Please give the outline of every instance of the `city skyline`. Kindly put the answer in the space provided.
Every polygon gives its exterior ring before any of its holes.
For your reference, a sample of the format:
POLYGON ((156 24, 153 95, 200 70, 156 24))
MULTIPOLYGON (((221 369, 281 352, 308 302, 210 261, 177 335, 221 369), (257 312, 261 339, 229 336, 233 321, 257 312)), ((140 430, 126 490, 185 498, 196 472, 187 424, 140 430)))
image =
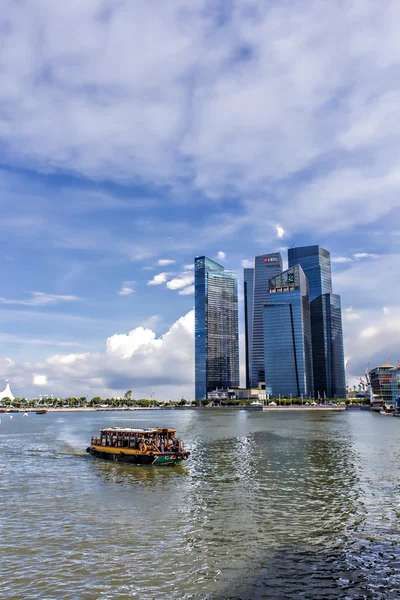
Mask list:
MULTIPOLYGON (((368 367, 400 359, 399 283, 394 275, 400 267, 400 210, 398 198, 397 72, 400 55, 395 26, 400 10, 398 3, 389 0, 384 11, 377 2, 352 3, 304 3, 300 12, 289 3, 265 3, 188 2, 160 3, 156 12, 148 3, 74 1, 66 3, 32 3, 5 2, 3 16, 0 104, 0 187, 2 252, 0 258, 2 289, 0 293, 0 379, 9 379, 15 396, 56 395, 122 396, 128 388, 138 397, 176 398, 193 396, 194 370, 193 256, 204 254, 238 273, 266 249, 284 255, 290 247, 318 244, 330 249, 335 292, 341 296, 348 381, 353 386, 368 367)), ((245 366, 243 288, 240 281, 239 302, 242 385, 245 366)))

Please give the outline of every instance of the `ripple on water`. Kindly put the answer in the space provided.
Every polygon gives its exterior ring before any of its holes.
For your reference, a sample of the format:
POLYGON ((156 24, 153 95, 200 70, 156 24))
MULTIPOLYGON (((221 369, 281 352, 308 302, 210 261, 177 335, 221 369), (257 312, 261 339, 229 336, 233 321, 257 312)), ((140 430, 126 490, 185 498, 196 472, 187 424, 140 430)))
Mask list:
POLYGON ((1 577, 0 594, 4 598, 161 599, 306 598, 389 599, 399 598, 398 488, 399 427, 365 414, 231 414, 157 412, 157 423, 175 426, 193 451, 191 459, 181 467, 170 469, 142 468, 94 460, 82 454, 91 435, 104 425, 108 415, 66 415, 60 420, 53 414, 45 421, 16 419, 0 432, 0 492, 2 499, 0 550, 1 577))

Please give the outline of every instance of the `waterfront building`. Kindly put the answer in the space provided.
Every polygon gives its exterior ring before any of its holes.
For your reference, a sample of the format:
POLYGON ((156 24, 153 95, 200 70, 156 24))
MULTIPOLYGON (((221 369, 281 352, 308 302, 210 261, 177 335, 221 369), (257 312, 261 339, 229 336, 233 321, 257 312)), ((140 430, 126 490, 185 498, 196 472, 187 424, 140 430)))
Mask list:
POLYGON ((307 397, 313 395, 313 375, 311 326, 308 282, 301 265, 296 265, 269 280, 269 292, 265 300, 263 309, 264 315, 264 350, 266 389, 274 397, 307 397))
POLYGON ((225 270, 223 266, 205 256, 195 258, 194 264, 195 274, 195 396, 197 400, 207 398, 207 393, 218 388, 227 388, 239 386, 239 358, 237 277, 235 273, 225 270))
POLYGON ((384 404, 390 406, 395 406, 396 401, 400 396, 400 366, 394 366, 389 364, 385 364, 377 367, 369 371, 370 384, 372 389, 373 403, 384 404))
POLYGON ((332 283, 331 270, 330 253, 326 250, 318 245, 293 248, 288 248, 288 268, 292 267, 297 264, 300 264, 308 280, 309 286, 309 297, 311 302, 317 297, 323 294, 332 292, 332 283))
POLYGON ((315 398, 346 398, 346 387, 344 361, 344 350, 340 295, 327 293, 319 296, 310 303, 311 316, 313 363, 315 398))
POLYGON ((6 386, 4 390, 2 391, 0 391, 0 403, 3 399, 8 398, 13 401, 15 398, 11 391, 10 385, 8 380, 6 380, 6 386))
POLYGON ((254 268, 244 268, 244 300, 245 322, 245 357, 246 379, 246 388, 250 388, 251 384, 251 367, 252 345, 253 312, 254 292, 254 268))
POLYGON ((257 388, 265 385, 264 344, 264 305, 269 293, 269 280, 282 272, 282 258, 280 253, 271 253, 256 256, 254 261, 253 278, 253 287, 251 287, 251 278, 249 273, 246 287, 247 293, 247 305, 249 306, 252 298, 252 325, 248 332, 249 334, 246 338, 246 347, 251 347, 251 355, 249 351, 249 360, 246 366, 249 370, 246 373, 247 387, 257 388))
POLYGON ((289 267, 300 264, 308 280, 311 312, 311 319, 313 354, 314 389, 315 397, 338 398, 346 398, 346 389, 342 324, 340 296, 332 293, 332 284, 330 252, 318 245, 301 247, 288 249, 288 261, 289 267))

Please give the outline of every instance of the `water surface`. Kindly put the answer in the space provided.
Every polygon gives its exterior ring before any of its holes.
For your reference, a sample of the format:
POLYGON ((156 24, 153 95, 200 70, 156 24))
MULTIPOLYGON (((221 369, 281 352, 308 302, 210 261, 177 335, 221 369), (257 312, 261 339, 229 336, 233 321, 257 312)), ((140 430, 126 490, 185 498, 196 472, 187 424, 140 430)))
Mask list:
POLYGON ((239 411, 148 411, 136 412, 50 413, 46 415, 0 415, 0 598, 21 599, 137 599, 143 600, 202 599, 219 600, 228 599, 396 599, 400 598, 399 495, 400 420, 363 412, 283 412, 266 413, 239 411), (194 453, 185 465, 171 468, 129 466, 93 459, 84 453, 91 436, 107 426, 173 426, 194 453))

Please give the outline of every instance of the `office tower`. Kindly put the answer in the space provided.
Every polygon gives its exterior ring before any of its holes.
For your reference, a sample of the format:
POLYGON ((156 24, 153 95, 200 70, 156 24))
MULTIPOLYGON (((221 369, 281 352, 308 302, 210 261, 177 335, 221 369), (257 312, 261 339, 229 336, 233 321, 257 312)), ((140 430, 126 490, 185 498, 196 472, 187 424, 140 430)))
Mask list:
POLYGON ((237 278, 235 273, 224 270, 223 266, 204 256, 195 258, 194 262, 195 272, 195 394, 197 400, 206 398, 208 392, 219 388, 226 388, 239 385, 239 359, 237 278))
POLYGON ((319 296, 310 303, 312 330, 313 360, 315 397, 346 398, 346 389, 342 324, 340 295, 327 293, 319 296))
POLYGON ((244 299, 245 321, 245 351, 246 373, 246 388, 251 388, 251 366, 252 344, 253 311, 254 283, 254 268, 244 268, 244 299))
POLYGON ((253 323, 251 337, 251 387, 258 388, 260 382, 265 382, 264 353, 264 305, 269 293, 269 280, 282 272, 282 259, 280 253, 272 253, 255 256, 254 271, 253 304, 253 323))
POLYGON ((288 249, 288 268, 292 267, 298 264, 300 264, 308 280, 309 286, 309 294, 310 302, 322 294, 332 292, 330 253, 326 250, 318 245, 293 248, 288 249))
POLYGON ((288 249, 288 259, 289 267, 300 264, 309 282, 309 287, 313 349, 314 392, 316 397, 325 397, 329 398, 346 397, 342 323, 341 314, 340 296, 332 293, 332 285, 330 255, 328 251, 318 245, 288 249))
POLYGON ((309 296, 307 279, 300 265, 295 265, 269 281, 269 293, 264 304, 264 333, 266 390, 274 397, 283 396, 304 397, 311 396, 313 392, 312 346, 309 296))

